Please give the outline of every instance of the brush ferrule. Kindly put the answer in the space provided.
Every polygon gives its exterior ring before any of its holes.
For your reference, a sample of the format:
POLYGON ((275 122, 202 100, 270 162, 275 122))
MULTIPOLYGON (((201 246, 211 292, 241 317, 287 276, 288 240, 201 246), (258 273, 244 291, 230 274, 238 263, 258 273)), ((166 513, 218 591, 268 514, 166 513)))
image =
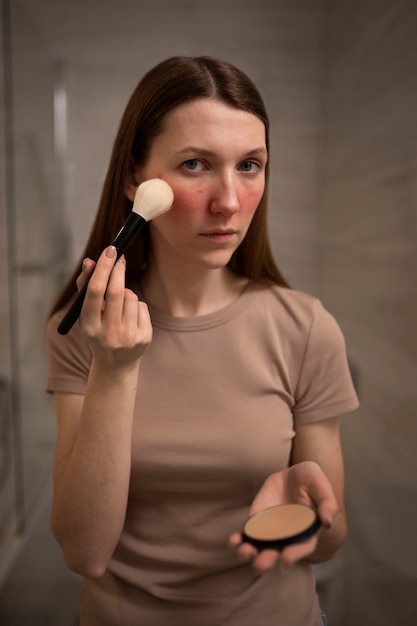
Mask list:
POLYGON ((118 257, 120 257, 126 250, 134 238, 147 222, 139 213, 131 212, 125 222, 119 231, 116 237, 112 243, 112 245, 116 247, 118 257))

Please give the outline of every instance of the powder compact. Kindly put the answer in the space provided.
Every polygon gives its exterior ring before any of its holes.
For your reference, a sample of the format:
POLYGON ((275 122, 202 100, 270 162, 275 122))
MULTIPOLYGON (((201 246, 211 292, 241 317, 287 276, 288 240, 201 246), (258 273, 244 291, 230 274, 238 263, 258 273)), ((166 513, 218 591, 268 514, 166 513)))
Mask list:
POLYGON ((287 504, 274 506, 263 510, 248 518, 243 528, 242 537, 243 542, 249 543, 259 550, 270 549, 281 550, 289 545, 305 541, 314 535, 319 529, 321 525, 317 514, 315 510, 309 506, 301 504, 287 504))

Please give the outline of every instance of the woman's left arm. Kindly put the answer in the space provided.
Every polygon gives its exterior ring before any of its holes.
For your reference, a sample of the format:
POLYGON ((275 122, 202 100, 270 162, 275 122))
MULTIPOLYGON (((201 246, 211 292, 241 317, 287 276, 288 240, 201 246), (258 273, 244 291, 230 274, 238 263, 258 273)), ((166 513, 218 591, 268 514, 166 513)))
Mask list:
POLYGON ((278 561, 290 564, 302 559, 317 563, 328 560, 334 556, 346 537, 346 521, 344 507, 344 471, 340 439, 339 418, 335 417, 313 423, 296 425, 290 467, 269 476, 259 491, 249 510, 249 516, 265 508, 276 505, 290 503, 302 503, 312 506, 317 510, 322 526, 320 532, 305 542, 288 546, 280 552, 268 549, 259 552, 248 543, 241 543, 241 533, 234 533, 229 539, 229 545, 238 549, 239 556, 243 559, 252 559, 256 572, 261 573, 274 565, 278 561))
POLYGON ((331 559, 337 552, 346 538, 347 530, 344 501, 344 468, 340 437, 339 418, 336 417, 306 424, 299 424, 295 426, 295 433, 291 461, 291 466, 308 461, 313 461, 321 468, 332 489, 335 500, 332 511, 329 499, 328 510, 322 515, 327 517, 327 524, 322 529, 318 537, 318 541, 314 551, 307 558, 310 562, 317 563, 331 559))

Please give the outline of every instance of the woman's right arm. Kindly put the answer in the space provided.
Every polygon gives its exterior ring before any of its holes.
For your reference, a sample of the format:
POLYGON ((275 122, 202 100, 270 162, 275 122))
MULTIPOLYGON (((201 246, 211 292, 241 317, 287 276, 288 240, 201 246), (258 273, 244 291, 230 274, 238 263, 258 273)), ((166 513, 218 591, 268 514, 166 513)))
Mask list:
POLYGON ((127 504, 131 465, 131 436, 138 375, 141 357, 152 337, 152 329, 146 305, 138 301, 137 296, 124 287, 125 262, 123 258, 114 265, 115 258, 102 253, 89 284, 80 319, 81 326, 93 355, 85 396, 65 394, 54 394, 58 423, 54 470, 54 492, 52 512, 52 529, 69 567, 84 577, 100 577, 105 570, 122 532, 127 504))

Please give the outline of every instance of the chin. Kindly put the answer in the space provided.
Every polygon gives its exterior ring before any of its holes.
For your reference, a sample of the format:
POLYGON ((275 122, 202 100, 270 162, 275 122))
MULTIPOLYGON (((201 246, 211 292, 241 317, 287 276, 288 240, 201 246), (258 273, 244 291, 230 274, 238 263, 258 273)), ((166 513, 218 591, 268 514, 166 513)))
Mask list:
POLYGON ((207 257, 201 261, 201 265, 209 269, 220 269, 225 267, 229 264, 232 254, 231 252, 227 254, 223 254, 210 257, 207 257))

